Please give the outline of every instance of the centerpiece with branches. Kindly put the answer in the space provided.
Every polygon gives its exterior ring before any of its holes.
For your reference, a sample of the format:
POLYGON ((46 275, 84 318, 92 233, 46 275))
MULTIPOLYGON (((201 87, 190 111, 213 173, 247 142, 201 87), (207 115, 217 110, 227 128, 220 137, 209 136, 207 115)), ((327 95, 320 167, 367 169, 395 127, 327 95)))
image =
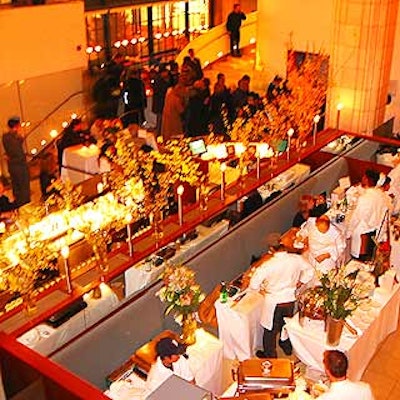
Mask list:
POLYGON ((334 345, 338 344, 345 319, 351 315, 357 309, 361 302, 367 300, 375 287, 373 275, 357 268, 351 271, 345 266, 331 270, 327 273, 319 274, 319 279, 321 284, 318 289, 323 298, 323 303, 326 316, 327 328, 327 338, 328 344, 334 345))

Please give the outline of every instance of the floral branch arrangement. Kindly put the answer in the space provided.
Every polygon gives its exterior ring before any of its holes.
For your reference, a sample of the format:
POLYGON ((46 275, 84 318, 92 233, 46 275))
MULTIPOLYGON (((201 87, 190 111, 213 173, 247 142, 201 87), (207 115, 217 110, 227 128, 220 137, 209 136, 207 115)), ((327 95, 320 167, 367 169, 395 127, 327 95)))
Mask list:
POLYGON ((355 311, 362 301, 367 299, 374 288, 375 288, 374 277, 368 272, 357 269, 350 272, 344 266, 337 269, 333 269, 327 273, 318 275, 321 283, 320 292, 324 299, 323 301, 325 312, 335 319, 345 319, 355 311))
POLYGON ((181 321, 183 317, 196 312, 201 302, 204 300, 205 296, 200 287, 196 282, 195 277, 195 272, 185 265, 179 265, 175 266, 167 266, 161 277, 164 281, 164 285, 156 294, 162 302, 166 304, 165 315, 172 314, 177 322, 181 321))

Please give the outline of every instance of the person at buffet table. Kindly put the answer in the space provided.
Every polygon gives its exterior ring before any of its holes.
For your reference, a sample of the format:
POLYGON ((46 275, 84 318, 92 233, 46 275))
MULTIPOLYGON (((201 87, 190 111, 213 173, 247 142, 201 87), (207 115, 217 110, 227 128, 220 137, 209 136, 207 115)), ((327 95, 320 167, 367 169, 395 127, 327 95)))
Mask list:
POLYGON ((308 243, 308 250, 309 260, 313 267, 322 273, 326 273, 333 268, 335 268, 343 257, 346 246, 345 238, 339 230, 330 221, 329 217, 325 215, 318 217, 310 217, 302 226, 297 236, 308 243))
POLYGON ((361 382, 353 382, 346 378, 348 364, 348 360, 345 354, 337 350, 325 350, 323 360, 325 371, 331 383, 330 389, 325 393, 318 397, 319 400, 375 400, 370 387, 367 383, 361 382))
POLYGON ((299 201, 298 207, 298 211, 295 215, 293 219, 292 226, 295 227, 300 228, 307 219, 311 216, 311 212, 315 206, 315 202, 313 197, 310 195, 302 195, 299 201))
POLYGON ((90 141, 90 132, 85 129, 86 128, 83 122, 80 118, 74 118, 71 122, 63 131, 60 138, 56 143, 58 154, 58 163, 59 169, 61 172, 62 165, 63 153, 66 148, 85 143, 86 141, 90 141))
POLYGON ((14 198, 17 205, 19 207, 30 202, 30 179, 28 166, 24 149, 24 139, 20 132, 21 128, 21 123, 20 118, 18 116, 9 118, 7 123, 9 130, 3 135, 2 140, 8 166, 8 170, 10 175, 14 198))
POLYGON ((165 64, 161 65, 158 73, 152 85, 153 90, 153 94, 152 111, 156 116, 156 132, 157 136, 161 136, 161 129, 162 115, 164 107, 165 102, 165 98, 168 88, 172 86, 170 72, 167 68, 165 64))
POLYGON ((188 361, 184 355, 185 347, 171 338, 167 337, 159 340, 156 346, 157 359, 150 369, 146 383, 147 391, 152 392, 155 390, 172 375, 174 374, 182 378, 191 383, 195 383, 194 375, 190 368, 188 361))
POLYGON ((383 192, 376 186, 379 179, 379 173, 374 170, 367 170, 362 178, 362 185, 365 189, 359 196, 355 209, 351 215, 347 230, 347 236, 351 238, 351 255, 355 258, 365 261, 371 258, 375 247, 374 239, 376 234, 380 231, 384 223, 384 219, 387 218, 388 211, 388 205, 383 192))
MULTIPOLYGON (((314 277, 314 270, 308 261, 300 255, 288 253, 285 247, 278 242, 271 246, 274 253, 272 257, 268 259, 257 268, 250 280, 249 288, 258 291, 264 295, 264 301, 260 323, 264 329, 263 340, 263 351, 257 351, 256 355, 261 358, 268 357, 277 358, 276 339, 284 324, 284 317, 293 317, 295 302, 295 293, 297 288, 302 284, 308 283, 314 277)), ((289 339, 279 341, 279 345, 288 356, 292 351, 292 346, 289 339)))

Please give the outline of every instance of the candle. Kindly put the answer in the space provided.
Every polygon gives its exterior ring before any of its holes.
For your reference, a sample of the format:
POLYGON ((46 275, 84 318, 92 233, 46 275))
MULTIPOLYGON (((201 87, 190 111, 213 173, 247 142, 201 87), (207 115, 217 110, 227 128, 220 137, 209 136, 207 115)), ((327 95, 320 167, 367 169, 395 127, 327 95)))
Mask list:
POLYGON ((256 157, 257 157, 256 160, 257 164, 256 162, 256 173, 258 181, 260 178, 260 154, 257 150, 256 157))
POLYGON ((221 163, 220 167, 221 175, 221 184, 220 197, 221 201, 224 201, 225 199, 225 177, 226 165, 225 163, 221 163))
POLYGON ((291 139, 294 133, 294 129, 292 128, 290 128, 287 132, 288 139, 287 154, 287 161, 289 161, 290 157, 290 151, 291 143, 291 139))
POLYGON ((68 259, 70 254, 70 250, 68 245, 65 245, 61 247, 61 251, 60 251, 62 258, 63 256, 64 262, 65 274, 66 284, 67 294, 71 294, 73 290, 70 269, 68 259))
POLYGON ((337 112, 336 127, 337 131, 339 129, 340 121, 340 119, 341 111, 344 107, 342 103, 338 103, 337 106, 337 112))
POLYGON ((183 209, 182 200, 182 196, 184 192, 184 188, 183 185, 179 185, 177 189, 178 199, 178 213, 179 225, 182 226, 183 224, 183 209))
POLYGON ((320 116, 319 115, 315 115, 314 120, 313 118, 314 123, 313 132, 313 145, 317 144, 316 143, 316 140, 317 126, 320 120, 320 116))
POLYGON ((127 214, 125 220, 127 223, 127 236, 128 246, 129 256, 131 257, 133 256, 133 252, 132 235, 131 226, 132 216, 131 214, 127 214))

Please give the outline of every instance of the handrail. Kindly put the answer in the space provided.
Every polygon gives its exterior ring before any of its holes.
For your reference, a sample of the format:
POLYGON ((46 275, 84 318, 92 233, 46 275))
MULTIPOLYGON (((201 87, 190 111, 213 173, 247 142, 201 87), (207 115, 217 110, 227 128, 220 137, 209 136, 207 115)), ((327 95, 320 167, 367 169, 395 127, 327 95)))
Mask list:
MULTIPOLYGON (((195 50, 196 56, 200 58, 205 66, 212 63, 217 60, 223 55, 230 53, 229 42, 229 37, 224 23, 216 26, 188 43, 182 50, 177 57, 176 60, 178 64, 182 64, 184 58, 191 47, 195 50), (206 59, 208 63, 204 63, 206 59)), ((247 14, 247 18, 241 26, 241 47, 245 47, 253 43, 256 37, 256 32, 258 13, 259 12, 255 11, 247 14)))
POLYGON ((83 94, 84 92, 85 91, 81 90, 70 95, 65 99, 50 112, 40 121, 25 135, 25 140, 38 128, 46 121, 57 111, 70 100, 76 96, 79 95, 83 94))

